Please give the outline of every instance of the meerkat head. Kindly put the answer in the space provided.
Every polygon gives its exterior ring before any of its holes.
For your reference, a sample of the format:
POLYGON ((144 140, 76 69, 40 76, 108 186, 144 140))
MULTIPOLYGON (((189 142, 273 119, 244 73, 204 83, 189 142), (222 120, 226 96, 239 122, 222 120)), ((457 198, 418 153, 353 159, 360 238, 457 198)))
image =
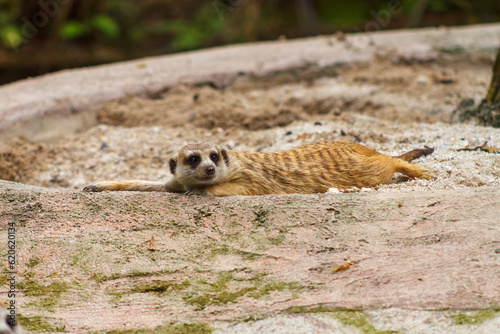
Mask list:
POLYGON ((170 170, 177 181, 184 185, 186 189, 190 189, 201 186, 206 186, 216 184, 225 174, 228 162, 228 155, 226 150, 222 149, 215 145, 207 143, 200 143, 198 144, 193 144, 182 147, 170 161, 170 170))

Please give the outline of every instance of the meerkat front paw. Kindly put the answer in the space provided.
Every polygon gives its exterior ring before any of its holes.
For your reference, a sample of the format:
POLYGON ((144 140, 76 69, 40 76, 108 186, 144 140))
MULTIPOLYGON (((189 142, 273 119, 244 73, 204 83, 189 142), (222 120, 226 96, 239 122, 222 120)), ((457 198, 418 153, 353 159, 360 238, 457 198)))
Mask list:
POLYGON ((82 191, 87 192, 100 192, 104 191, 115 190, 114 188, 116 188, 115 182, 104 181, 102 182, 98 182, 94 184, 88 185, 84 187, 82 191))
POLYGON ((85 192, 96 192, 103 191, 96 185, 92 184, 92 185, 85 186, 82 191, 85 192))

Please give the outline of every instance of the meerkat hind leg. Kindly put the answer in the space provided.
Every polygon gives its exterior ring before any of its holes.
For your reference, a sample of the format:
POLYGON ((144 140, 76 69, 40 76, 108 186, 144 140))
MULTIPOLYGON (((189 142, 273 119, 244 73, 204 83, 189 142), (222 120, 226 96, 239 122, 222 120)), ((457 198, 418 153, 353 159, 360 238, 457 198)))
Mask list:
POLYGON ((434 177, 434 174, 429 170, 423 167, 399 160, 397 165, 396 168, 396 172, 402 173, 403 174, 410 178, 414 178, 431 179, 434 177))
POLYGON ((213 185, 209 187, 205 188, 205 193, 209 195, 216 196, 235 196, 239 195, 248 196, 264 195, 269 193, 259 191, 254 187, 250 187, 247 185, 242 185, 236 182, 228 182, 226 183, 222 183, 213 185))

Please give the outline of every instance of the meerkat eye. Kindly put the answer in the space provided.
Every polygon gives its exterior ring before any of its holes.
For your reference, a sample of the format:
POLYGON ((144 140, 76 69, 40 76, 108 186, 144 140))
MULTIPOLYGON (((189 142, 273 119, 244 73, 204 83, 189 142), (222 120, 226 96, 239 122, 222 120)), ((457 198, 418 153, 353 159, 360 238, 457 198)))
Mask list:
POLYGON ((187 164, 188 164, 194 167, 194 166, 198 165, 200 161, 200 157, 197 155, 191 155, 193 156, 189 156, 186 160, 187 164))
POLYGON ((210 159, 215 163, 217 163, 219 160, 219 155, 216 153, 211 153, 210 155, 210 159))

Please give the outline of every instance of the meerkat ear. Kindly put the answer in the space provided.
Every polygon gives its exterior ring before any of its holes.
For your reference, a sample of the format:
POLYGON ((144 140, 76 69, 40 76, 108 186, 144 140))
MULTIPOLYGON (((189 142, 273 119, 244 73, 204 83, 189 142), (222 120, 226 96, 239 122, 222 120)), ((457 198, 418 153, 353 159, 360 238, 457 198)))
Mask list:
POLYGON ((176 165, 177 167, 177 161, 173 158, 172 157, 169 161, 169 164, 171 173, 175 175, 176 165))
POLYGON ((226 166, 229 162, 229 160, 227 152, 225 149, 221 149, 221 153, 223 157, 226 164, 226 166))

